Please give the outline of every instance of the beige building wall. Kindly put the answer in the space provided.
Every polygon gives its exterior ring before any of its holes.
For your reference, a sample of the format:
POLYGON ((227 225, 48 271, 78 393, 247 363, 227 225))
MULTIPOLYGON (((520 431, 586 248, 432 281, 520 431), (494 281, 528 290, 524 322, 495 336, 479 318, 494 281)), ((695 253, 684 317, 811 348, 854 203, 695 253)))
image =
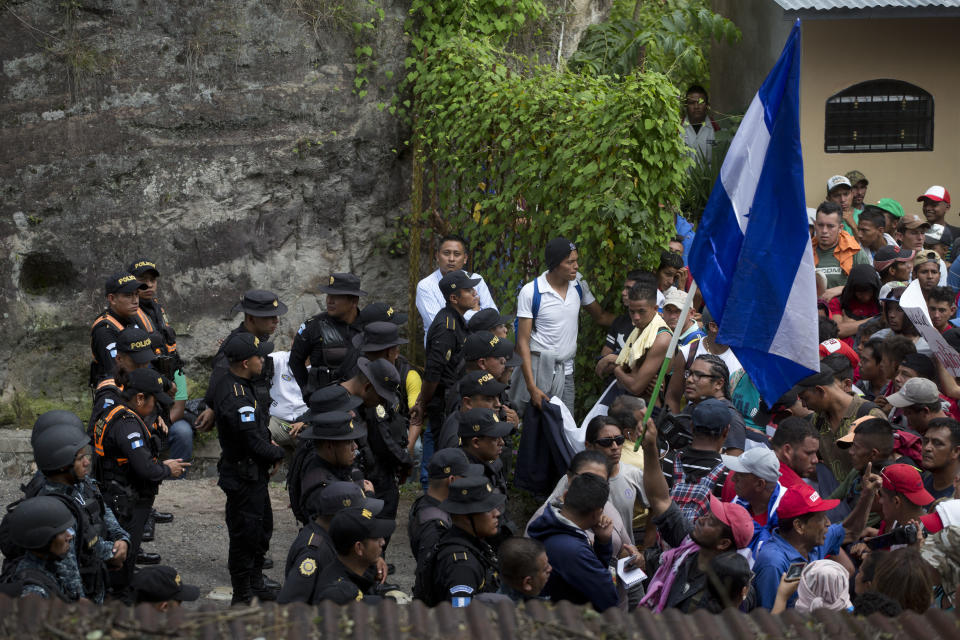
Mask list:
POLYGON ((801 81, 801 131, 804 161, 804 175, 808 206, 816 206, 825 196, 826 180, 832 175, 856 169, 864 173, 870 182, 865 202, 874 203, 881 197, 891 197, 901 202, 907 212, 921 212, 916 199, 930 185, 941 184, 950 191, 954 202, 946 220, 960 225, 960 18, 933 19, 873 19, 804 20, 803 25, 803 63, 801 81), (824 153, 825 102, 830 96, 858 82, 886 78, 909 82, 929 92, 934 98, 934 139, 933 152, 824 153))

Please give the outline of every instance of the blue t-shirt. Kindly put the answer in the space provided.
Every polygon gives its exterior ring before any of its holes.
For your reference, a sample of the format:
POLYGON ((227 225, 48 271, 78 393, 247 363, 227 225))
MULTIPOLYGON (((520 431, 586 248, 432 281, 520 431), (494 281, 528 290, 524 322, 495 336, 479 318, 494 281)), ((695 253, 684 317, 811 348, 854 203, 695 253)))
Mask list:
POLYGON ((950 485, 944 489, 938 491, 934 489, 933 482, 933 478, 932 474, 924 472, 923 477, 923 483, 924 487, 931 495, 936 500, 943 498, 952 499, 954 491, 953 485, 950 485))
MULTIPOLYGON (((771 537, 761 548, 753 568, 755 573, 754 584, 757 593, 759 606, 771 610, 775 602, 778 588, 783 575, 794 562, 810 562, 823 559, 827 556, 838 554, 846 533, 841 523, 830 525, 827 531, 824 544, 813 548, 807 557, 803 557, 796 549, 776 532, 771 537)), ((795 593, 788 602, 788 608, 792 608, 795 604, 797 596, 795 593)))

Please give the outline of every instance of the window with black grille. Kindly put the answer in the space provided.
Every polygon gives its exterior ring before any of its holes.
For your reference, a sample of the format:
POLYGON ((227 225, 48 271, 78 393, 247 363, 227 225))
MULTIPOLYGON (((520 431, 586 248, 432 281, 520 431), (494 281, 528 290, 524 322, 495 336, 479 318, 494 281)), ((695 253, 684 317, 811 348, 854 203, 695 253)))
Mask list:
POLYGON ((933 150, 934 101, 930 94, 917 86, 902 81, 887 79, 879 79, 856 84, 830 97, 826 103, 825 134, 825 152, 832 153, 857 152, 927 151, 933 150))

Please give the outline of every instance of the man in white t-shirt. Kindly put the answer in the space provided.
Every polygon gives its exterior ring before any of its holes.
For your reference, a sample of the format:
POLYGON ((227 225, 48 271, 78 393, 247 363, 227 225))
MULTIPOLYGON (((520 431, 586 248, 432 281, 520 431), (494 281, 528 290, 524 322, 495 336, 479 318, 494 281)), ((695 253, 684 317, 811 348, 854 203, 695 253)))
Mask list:
POLYGON ((302 427, 302 423, 293 422, 307 411, 300 388, 289 367, 290 351, 274 351, 269 356, 274 362, 274 374, 270 388, 271 404, 269 409, 270 417, 269 429, 273 440, 287 451, 291 451, 296 443, 295 439, 297 434, 302 427))
MULTIPOLYGON (((436 256, 439 268, 418 282, 416 296, 416 305, 423 321, 424 335, 424 344, 426 344, 426 333, 440 309, 446 307, 446 302, 438 287, 439 282, 444 275, 453 271, 464 270, 468 257, 468 247, 465 239, 457 235, 447 235, 442 238, 436 256)), ((481 275, 466 273, 472 279, 481 279, 475 288, 478 298, 478 305, 464 314, 464 320, 469 320, 477 310, 489 308, 499 310, 493 300, 487 285, 481 275)))
POLYGON ((524 285, 518 297, 518 330, 516 350, 522 360, 521 368, 515 372, 512 381, 514 407, 522 417, 527 402, 531 402, 538 408, 553 395, 558 395, 572 413, 574 402, 574 357, 576 353, 579 311, 582 306, 589 312, 594 321, 603 326, 610 326, 614 319, 614 314, 603 310, 578 272, 578 254, 575 244, 559 236, 549 241, 545 249, 546 271, 535 280, 524 285))

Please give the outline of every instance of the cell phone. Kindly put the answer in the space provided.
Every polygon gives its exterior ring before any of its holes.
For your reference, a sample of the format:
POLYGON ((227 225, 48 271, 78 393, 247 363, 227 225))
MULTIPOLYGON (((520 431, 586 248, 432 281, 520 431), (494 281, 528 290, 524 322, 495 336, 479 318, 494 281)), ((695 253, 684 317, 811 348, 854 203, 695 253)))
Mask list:
POLYGON ((916 526, 911 523, 902 527, 898 527, 885 534, 874 537, 864 543, 872 550, 882 550, 897 545, 910 545, 916 543, 918 534, 916 526))
POLYGON ((789 582, 794 582, 799 580, 803 570, 807 563, 803 562, 795 562, 790 565, 785 575, 785 580, 789 582))

